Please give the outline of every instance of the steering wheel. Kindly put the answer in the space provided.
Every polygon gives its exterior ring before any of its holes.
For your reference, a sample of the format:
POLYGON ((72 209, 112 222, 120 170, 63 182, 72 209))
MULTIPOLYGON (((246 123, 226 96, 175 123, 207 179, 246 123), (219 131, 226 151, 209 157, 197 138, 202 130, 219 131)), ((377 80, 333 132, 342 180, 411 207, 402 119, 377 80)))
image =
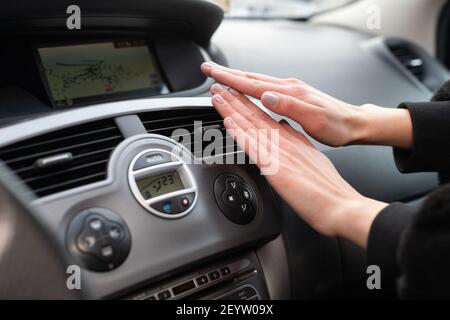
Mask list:
POLYGON ((63 248, 59 247, 42 225, 36 218, 36 213, 29 205, 30 199, 23 195, 30 194, 18 183, 17 178, 0 162, 0 295, 0 299, 79 299, 87 295, 83 287, 79 290, 70 290, 67 285, 68 277, 72 274, 66 274, 66 269, 69 264, 69 259, 65 256, 63 248))

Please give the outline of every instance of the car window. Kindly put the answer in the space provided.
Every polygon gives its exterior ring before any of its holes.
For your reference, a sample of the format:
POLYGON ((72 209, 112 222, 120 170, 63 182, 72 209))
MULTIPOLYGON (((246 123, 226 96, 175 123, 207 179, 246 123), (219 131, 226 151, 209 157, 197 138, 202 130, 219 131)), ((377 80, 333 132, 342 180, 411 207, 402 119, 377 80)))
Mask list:
POLYGON ((226 10, 226 17, 231 18, 293 18, 304 19, 323 11, 334 9, 355 1, 356 0, 215 0, 215 2, 221 5, 226 10))

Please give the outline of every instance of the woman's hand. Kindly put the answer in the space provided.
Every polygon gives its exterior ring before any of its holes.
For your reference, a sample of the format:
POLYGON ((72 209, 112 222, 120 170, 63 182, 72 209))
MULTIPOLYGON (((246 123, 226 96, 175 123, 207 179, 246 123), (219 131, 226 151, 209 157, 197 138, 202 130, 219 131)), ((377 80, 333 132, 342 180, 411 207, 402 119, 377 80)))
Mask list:
POLYGON ((212 101, 214 106, 224 119, 224 123, 227 129, 241 147, 262 170, 271 169, 266 178, 276 191, 304 220, 320 233, 329 236, 341 236, 353 241, 359 245, 365 247, 372 222, 375 217, 386 204, 364 197, 351 187, 339 174, 329 159, 312 145, 305 136, 294 130, 286 123, 278 123, 252 103, 247 97, 232 89, 228 89, 216 83, 211 89, 213 96, 212 101))
POLYGON ((373 105, 356 106, 336 99, 320 91, 297 79, 280 79, 258 74, 239 71, 227 68, 208 62, 201 66, 203 72, 217 81, 242 93, 260 100, 269 110, 292 119, 300 124, 309 135, 318 141, 331 146, 342 146, 355 143, 390 145, 408 149, 412 143, 412 125, 408 110, 384 108, 373 105))

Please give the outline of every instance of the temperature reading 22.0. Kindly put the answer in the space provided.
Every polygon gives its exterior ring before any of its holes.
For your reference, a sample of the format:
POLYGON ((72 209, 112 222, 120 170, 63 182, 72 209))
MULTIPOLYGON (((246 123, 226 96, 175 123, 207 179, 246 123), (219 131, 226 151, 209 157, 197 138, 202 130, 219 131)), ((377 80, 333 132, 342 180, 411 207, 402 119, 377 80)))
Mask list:
POLYGON ((138 188, 142 195, 145 199, 149 199, 155 197, 172 192, 180 190, 184 188, 183 184, 177 172, 171 172, 163 174, 157 176, 147 177, 136 181, 138 188))

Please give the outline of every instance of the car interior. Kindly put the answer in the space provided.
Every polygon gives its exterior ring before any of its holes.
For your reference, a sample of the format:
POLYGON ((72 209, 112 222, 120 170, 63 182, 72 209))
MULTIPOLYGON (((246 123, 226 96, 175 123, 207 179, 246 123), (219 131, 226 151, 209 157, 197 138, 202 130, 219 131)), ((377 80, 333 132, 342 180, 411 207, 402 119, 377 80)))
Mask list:
MULTIPOLYGON (((3 3, 0 12, 0 245, 0 299, 261 300, 389 298, 369 295, 365 286, 367 276, 364 250, 343 239, 322 236, 313 230, 275 193, 254 163, 235 164, 232 160, 245 154, 226 133, 222 119, 211 104, 210 87, 214 82, 202 73, 199 66, 205 61, 282 78, 298 78, 339 99, 359 105, 371 103, 394 109, 403 101, 429 101, 433 93, 450 77, 447 68, 450 64, 450 6, 447 0, 321 1, 336 4, 314 13, 290 17, 283 12, 271 15, 272 9, 287 1, 126 0, 92 1, 19 0, 3 3), (195 135, 206 135, 210 129, 224 133, 223 148, 216 149, 211 156, 203 156, 208 143, 195 144, 195 135), (81 290, 67 289, 68 265, 81 267, 81 290), (366 23, 369 4, 381 9, 382 28, 371 30, 366 23), (78 5, 81 25, 70 26, 71 5, 78 5), (239 3, 246 11, 234 9, 239 3)), ((365 146, 330 147, 313 140, 313 144, 328 156, 341 174, 359 193, 386 202, 403 202, 416 205, 438 185, 437 173, 401 174, 396 168, 391 147, 365 146)), ((297 131, 305 133, 296 122, 286 119, 297 131)), ((284 118, 259 106, 278 121, 284 118)), ((319 1, 291 0, 316 5, 319 1)))

